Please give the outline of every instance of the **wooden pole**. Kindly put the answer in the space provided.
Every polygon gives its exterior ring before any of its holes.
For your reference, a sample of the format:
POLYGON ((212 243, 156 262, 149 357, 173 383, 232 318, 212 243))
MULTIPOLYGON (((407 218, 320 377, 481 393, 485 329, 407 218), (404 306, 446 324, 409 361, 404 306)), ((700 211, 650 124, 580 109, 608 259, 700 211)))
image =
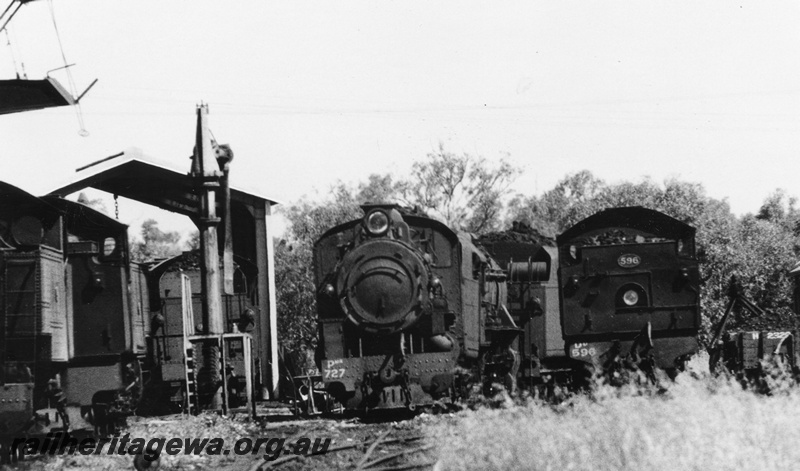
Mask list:
POLYGON ((216 337, 203 340, 201 369, 198 375, 198 381, 203 405, 216 410, 223 408, 221 389, 222 379, 220 357, 221 337, 224 332, 224 323, 221 300, 219 262, 219 250, 217 230, 220 221, 216 213, 217 192, 220 188, 220 176, 208 126, 208 106, 202 104, 197 107, 197 128, 195 150, 193 158, 192 171, 201 199, 201 215, 197 222, 200 234, 201 256, 201 282, 203 297, 202 303, 203 311, 203 335, 216 337))
POLYGON ((222 280, 224 294, 229 295, 234 294, 234 272, 233 249, 232 223, 231 206, 231 195, 229 179, 230 165, 233 158, 233 152, 228 145, 223 144, 218 146, 216 150, 216 159, 223 174, 221 180, 221 192, 222 198, 221 205, 223 212, 222 218, 223 244, 223 273, 222 280))

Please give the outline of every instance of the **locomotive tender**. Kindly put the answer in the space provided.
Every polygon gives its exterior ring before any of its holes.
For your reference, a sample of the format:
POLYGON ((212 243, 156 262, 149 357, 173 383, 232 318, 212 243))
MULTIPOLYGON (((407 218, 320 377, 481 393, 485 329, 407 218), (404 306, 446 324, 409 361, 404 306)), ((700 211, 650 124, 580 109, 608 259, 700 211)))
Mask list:
MULTIPOLYGON (((148 413, 175 413, 191 409, 209 402, 208 398, 191 396, 187 384, 186 342, 202 331, 202 302, 200 260, 199 251, 189 251, 168 259, 149 264, 146 270, 148 283, 150 309, 154 319, 147 340, 147 357, 145 362, 150 374, 150 380, 147 399, 152 399, 148 413), (190 299, 184 298, 184 289, 191 290, 190 299), (185 315, 187 300, 192 306, 185 315), (183 287, 184 280, 188 281, 188 287, 183 287)), ((247 405, 252 406, 252 372, 251 357, 253 340, 251 335, 256 319, 255 281, 259 270, 254 264, 241 257, 235 257, 234 288, 232 294, 221 294, 225 328, 222 356, 225 371, 224 388, 225 404, 230 409, 240 409, 247 405)), ((197 382, 206 380, 202 371, 198 371, 197 382)), ((191 361, 197 364, 193 354, 191 361)))
POLYGON ((639 363, 639 367, 649 372, 655 367, 673 372, 683 361, 698 351, 697 335, 700 327, 700 284, 698 262, 695 252, 695 228, 659 212, 641 207, 625 207, 604 210, 580 222, 557 237, 560 264, 559 285, 562 325, 566 351, 570 358, 611 368, 613 364, 628 356, 639 363))
POLYGON ((407 213, 392 205, 364 205, 364 217, 330 229, 315 243, 314 256, 320 341, 316 355, 326 391, 345 408, 355 410, 413 408, 465 398, 474 384, 482 384, 484 392, 491 392, 491 384, 502 383, 513 391, 517 384, 532 386, 578 375, 587 365, 612 369, 631 358, 644 370, 679 368, 682 359, 698 350, 696 337, 699 326, 699 279, 693 228, 659 212, 641 208, 614 208, 583 220, 557 238, 557 248, 542 240, 480 238, 453 231, 441 222, 419 215, 407 213))

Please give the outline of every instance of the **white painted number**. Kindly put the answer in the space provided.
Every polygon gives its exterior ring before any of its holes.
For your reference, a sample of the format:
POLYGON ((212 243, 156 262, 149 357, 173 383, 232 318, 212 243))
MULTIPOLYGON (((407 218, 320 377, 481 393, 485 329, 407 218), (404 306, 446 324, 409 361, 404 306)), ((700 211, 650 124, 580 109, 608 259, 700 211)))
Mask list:
MULTIPOLYGON (((571 357, 592 357, 596 355, 596 349, 592 347, 593 348, 577 348, 576 349, 577 345, 571 349, 571 357)), ((577 344, 580 345, 582 344, 577 344)))
POLYGON ((343 378, 345 374, 346 369, 326 369, 325 372, 325 378, 330 378, 334 379, 339 378, 343 378))
POLYGON ((786 337, 791 333, 787 332, 770 332, 768 333, 767 334, 767 339, 782 339, 786 337))
POLYGON ((624 254, 619 257, 617 261, 618 265, 623 268, 632 268, 637 266, 642 262, 639 256, 635 254, 624 254))

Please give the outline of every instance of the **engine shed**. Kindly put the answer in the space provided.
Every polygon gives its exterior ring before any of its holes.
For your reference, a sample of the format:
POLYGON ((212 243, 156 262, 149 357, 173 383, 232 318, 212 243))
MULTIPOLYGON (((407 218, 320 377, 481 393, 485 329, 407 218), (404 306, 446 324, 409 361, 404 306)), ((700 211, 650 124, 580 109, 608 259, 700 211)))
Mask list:
MULTIPOLYGON (((261 383, 264 399, 276 398, 278 389, 278 354, 276 297, 274 275, 274 251, 272 242, 273 232, 271 225, 272 208, 277 202, 262 195, 231 186, 230 197, 232 248, 233 255, 252 262, 258 269, 256 282, 257 310, 254 336, 256 340, 253 354, 259 361, 261 383)), ((52 190, 49 194, 64 197, 88 188, 92 188, 114 195, 189 217, 198 227, 203 216, 202 189, 192 175, 174 169, 169 165, 146 156, 139 149, 131 148, 122 152, 77 169, 76 174, 67 182, 52 190)))

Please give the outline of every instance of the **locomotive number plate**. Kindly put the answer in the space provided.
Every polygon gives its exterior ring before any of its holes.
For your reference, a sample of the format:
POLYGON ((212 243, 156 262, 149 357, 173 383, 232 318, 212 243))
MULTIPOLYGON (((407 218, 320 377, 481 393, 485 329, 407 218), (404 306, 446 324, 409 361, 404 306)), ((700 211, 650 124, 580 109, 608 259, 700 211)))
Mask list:
POLYGON ((344 368, 344 361, 341 359, 337 359, 335 360, 327 360, 324 369, 323 367, 324 375, 324 379, 338 379, 343 378, 346 374, 346 368, 344 368), (337 365, 340 368, 336 368, 337 365))
POLYGON ((619 257, 617 261, 618 265, 623 268, 632 268, 637 266, 641 263, 641 259, 638 255, 634 254, 624 254, 619 257))
POLYGON ((346 373, 346 369, 342 368, 338 369, 326 369, 325 372, 325 379, 332 378, 330 379, 344 378, 344 377, 346 373))
POLYGON ((587 343, 578 343, 571 346, 570 353, 571 358, 590 358, 594 357, 597 353, 596 348, 592 347, 587 343))

